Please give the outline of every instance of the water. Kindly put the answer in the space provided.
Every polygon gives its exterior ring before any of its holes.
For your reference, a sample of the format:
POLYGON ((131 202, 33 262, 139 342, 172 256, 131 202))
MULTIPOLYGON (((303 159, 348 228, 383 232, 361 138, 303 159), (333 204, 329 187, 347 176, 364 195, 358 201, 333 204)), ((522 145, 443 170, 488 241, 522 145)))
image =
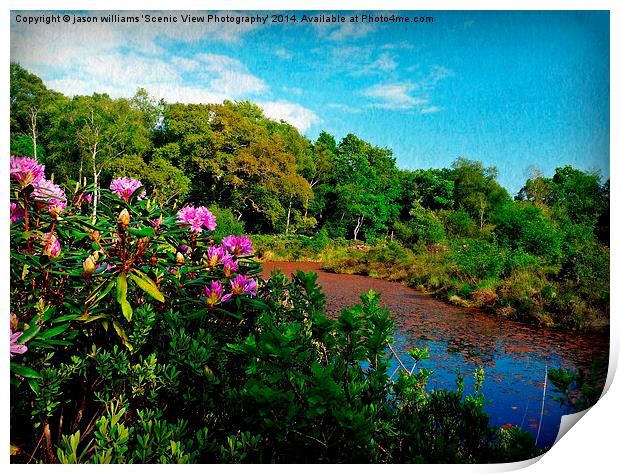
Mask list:
MULTIPOLYGON (((486 375, 482 392, 490 403, 486 408, 493 424, 500 426, 507 424, 519 426, 537 436, 540 428, 538 446, 543 447, 552 445, 556 438, 561 417, 569 411, 550 397, 551 385, 547 389, 542 420, 540 416, 546 368, 588 369, 596 358, 608 358, 609 338, 607 334, 584 334, 567 331, 552 330, 504 320, 475 309, 454 307, 400 284, 356 275, 338 275, 321 271, 318 263, 296 262, 268 262, 264 264, 265 278, 277 267, 287 274, 300 270, 318 273, 318 282, 327 296, 326 311, 336 317, 342 308, 359 302, 359 295, 373 288, 381 297, 381 304, 392 312, 395 318, 394 349, 407 367, 411 367, 413 362, 406 352, 413 347, 428 347, 431 358, 419 366, 435 370, 429 381, 429 388, 456 389, 456 369, 465 377, 465 392, 471 391, 474 383, 473 371, 482 366, 486 375)), ((400 366, 394 357, 392 371, 400 366)))

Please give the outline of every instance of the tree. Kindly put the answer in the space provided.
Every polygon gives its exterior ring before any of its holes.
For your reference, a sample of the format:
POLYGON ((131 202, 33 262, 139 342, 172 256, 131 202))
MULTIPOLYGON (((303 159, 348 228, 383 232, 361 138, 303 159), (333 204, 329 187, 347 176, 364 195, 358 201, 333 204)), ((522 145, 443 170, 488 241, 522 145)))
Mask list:
MULTIPOLYGON (((99 189, 101 173, 109 167, 113 161, 126 154, 139 153, 146 149, 149 143, 148 133, 144 125, 144 118, 140 111, 132 107, 130 102, 125 99, 112 99, 106 94, 95 94, 91 96, 77 96, 71 102, 68 120, 72 126, 72 130, 79 153, 80 164, 79 171, 79 181, 86 176, 86 169, 90 170, 93 185, 99 189)), ((96 220, 99 193, 95 193, 93 200, 93 220, 96 220)))
POLYGON ((48 89, 39 77, 30 73, 16 63, 11 63, 10 68, 10 123, 11 141, 17 150, 30 152, 32 157, 39 159, 40 153, 43 149, 40 142, 41 131, 50 125, 50 110, 57 101, 66 100, 62 94, 48 89), (31 142, 30 147, 24 142, 23 136, 28 137, 31 142))
POLYGON ((489 220, 495 210, 510 199, 508 192, 496 182, 497 172, 496 167, 484 167, 481 162, 459 157, 452 165, 455 174, 454 187, 454 201, 456 207, 464 209, 472 218, 477 220, 481 230, 489 220))
POLYGON ((337 196, 336 209, 346 228, 350 229, 355 240, 363 228, 366 238, 375 238, 377 233, 386 231, 391 223, 395 221, 400 209, 396 201, 400 193, 400 184, 398 180, 398 171, 391 150, 373 146, 352 134, 343 138, 337 149, 335 172, 338 180, 334 190, 337 196))

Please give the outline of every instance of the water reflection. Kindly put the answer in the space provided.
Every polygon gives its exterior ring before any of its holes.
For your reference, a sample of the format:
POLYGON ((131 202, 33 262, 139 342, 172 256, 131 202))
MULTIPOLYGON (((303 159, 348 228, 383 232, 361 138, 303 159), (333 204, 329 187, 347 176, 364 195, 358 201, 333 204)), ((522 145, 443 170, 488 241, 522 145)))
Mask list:
MULTIPOLYGON (((547 395, 542 420, 540 414, 546 368, 588 369, 596 359, 608 358, 609 334, 582 334, 565 331, 555 331, 504 320, 471 308, 459 308, 443 303, 400 284, 354 275, 336 275, 321 271, 317 263, 303 263, 271 262, 264 265, 266 277, 275 267, 290 275, 298 269, 306 272, 312 271, 318 274, 318 281, 327 296, 327 313, 336 317, 342 308, 359 302, 359 295, 372 288, 381 295, 381 302, 395 317, 394 349, 407 367, 413 367, 413 361, 406 351, 415 347, 428 347, 432 358, 423 365, 434 372, 429 381, 429 388, 455 388, 456 370, 465 375, 465 393, 473 388, 473 371, 482 366, 486 375, 483 391, 490 402, 486 409, 494 424, 501 425, 508 423, 522 427, 536 436, 540 427, 539 446, 548 446, 555 440, 561 417, 568 410, 547 395)), ((399 367, 395 358, 392 362, 392 371, 399 367)))

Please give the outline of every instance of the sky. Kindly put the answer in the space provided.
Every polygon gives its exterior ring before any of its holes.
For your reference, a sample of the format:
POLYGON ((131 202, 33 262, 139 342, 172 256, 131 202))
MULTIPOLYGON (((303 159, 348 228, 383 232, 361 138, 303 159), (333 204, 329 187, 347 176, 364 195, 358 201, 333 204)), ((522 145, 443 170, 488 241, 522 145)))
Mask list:
POLYGON ((260 105, 268 117, 287 120, 313 141, 323 129, 340 139, 350 132, 377 146, 391 148, 400 168, 409 169, 448 167, 460 155, 498 168, 498 181, 515 195, 535 167, 546 176, 552 176, 555 168, 568 164, 609 177, 610 158, 609 77, 609 14, 605 12, 554 11, 318 12, 288 11, 289 22, 246 23, 182 23, 181 14, 228 16, 240 20, 277 12, 31 12, 14 11, 11 16, 11 59, 43 79, 47 86, 70 96, 105 91, 113 97, 130 97, 142 86, 154 97, 172 101, 207 103, 247 99, 260 105), (349 22, 353 15, 389 16, 393 13, 402 17, 433 16, 433 22, 403 23, 349 22), (111 14, 140 17, 140 23, 73 23, 73 14, 102 17, 111 14), (16 19, 70 13, 70 22, 28 24, 16 19), (301 17, 340 14, 348 21, 341 23, 303 23, 301 17), (178 23, 145 23, 144 14, 178 18, 178 23))

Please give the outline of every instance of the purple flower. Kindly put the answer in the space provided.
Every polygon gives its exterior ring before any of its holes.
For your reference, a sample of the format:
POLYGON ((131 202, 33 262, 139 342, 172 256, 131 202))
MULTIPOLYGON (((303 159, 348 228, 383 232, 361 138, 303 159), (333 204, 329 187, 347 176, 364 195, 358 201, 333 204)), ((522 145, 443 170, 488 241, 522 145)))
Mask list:
POLYGON ((15 223, 24 218, 24 209, 18 204, 11 202, 10 205, 10 219, 11 223, 15 223))
POLYGON ((45 246, 44 247, 43 254, 53 258, 57 257, 60 253, 61 249, 60 243, 56 236, 51 233, 47 233, 44 238, 44 242, 45 246))
POLYGON ((254 279, 250 278, 249 279, 244 275, 239 274, 232 281, 232 294, 236 296, 240 296, 247 293, 251 296, 255 296, 256 294, 257 283, 254 279))
POLYGON ((43 205, 48 204, 48 212, 54 217, 55 217, 65 210, 67 201, 64 191, 57 185, 51 181, 43 179, 35 184, 35 188, 31 194, 31 197, 43 205))
POLYGON ((212 231, 216 229, 216 218, 206 207, 202 206, 195 208, 192 206, 187 206, 178 211, 177 215, 177 219, 181 227, 190 227, 190 231, 198 233, 201 232, 203 227, 212 231))
POLYGON ((245 255, 252 255, 254 251, 251 241, 247 236, 237 237, 239 236, 229 235, 222 240, 222 247, 230 253, 236 256, 245 255))
POLYGON ((236 271, 238 267, 238 263, 236 259, 232 255, 227 253, 221 260, 223 264, 224 273, 227 278, 230 278, 232 274, 236 271))
MULTIPOLYGON (((110 185, 110 189, 112 193, 122 198, 126 203, 134 192, 139 188, 143 186, 140 180, 124 177, 120 177, 113 180, 110 185)), ((146 192, 144 189, 138 197, 139 200, 146 197, 146 192)))
POLYGON ((10 358, 13 358, 14 354, 21 354, 25 353, 28 349, 27 349, 26 345, 17 343, 18 339, 22 336, 23 332, 19 331, 14 333, 12 329, 10 331, 10 358))
POLYGON ((45 178, 44 174, 45 166, 38 163, 37 159, 26 157, 18 157, 10 156, 10 177, 14 179, 24 187, 30 184, 36 184, 45 178))
POLYGON ((219 303, 227 301, 232 295, 228 294, 222 296, 223 291, 223 287, 221 282, 217 280, 213 280, 210 286, 205 286, 204 293, 206 298, 205 300, 208 307, 212 308, 219 303))
POLYGON ((222 261, 226 254, 223 248, 219 247, 209 247, 207 250, 207 265, 212 268, 222 261))

